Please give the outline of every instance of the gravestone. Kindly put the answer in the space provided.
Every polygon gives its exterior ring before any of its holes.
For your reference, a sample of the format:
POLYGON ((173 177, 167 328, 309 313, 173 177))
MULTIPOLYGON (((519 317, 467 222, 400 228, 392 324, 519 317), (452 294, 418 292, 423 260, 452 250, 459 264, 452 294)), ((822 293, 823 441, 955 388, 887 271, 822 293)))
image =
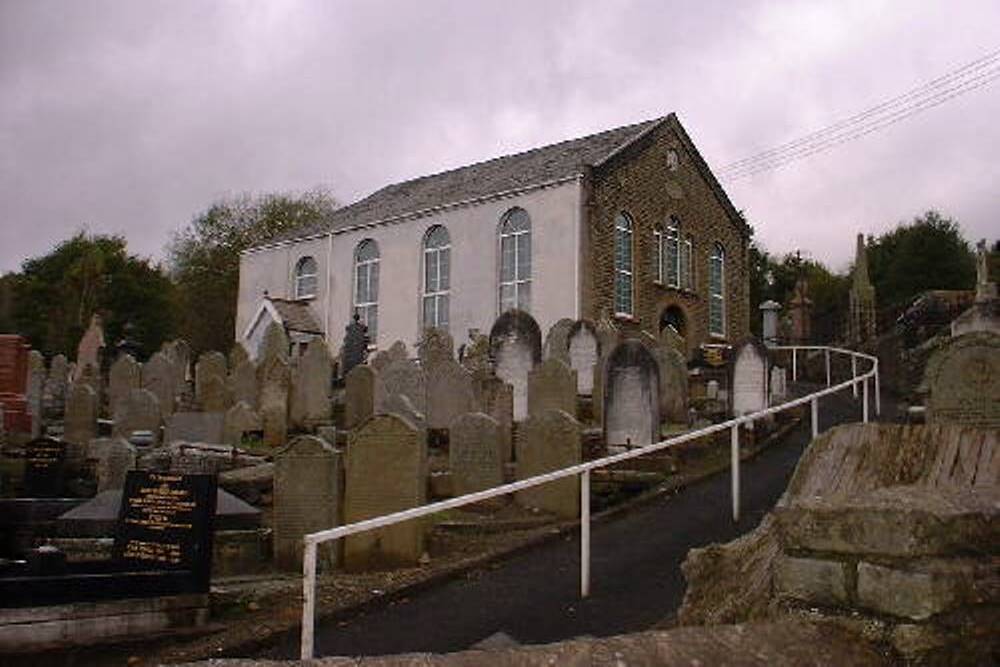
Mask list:
POLYGON ((265 358, 258 370, 260 375, 260 387, 259 412, 262 420, 263 438, 264 444, 271 446, 281 446, 285 444, 287 432, 288 398, 290 379, 288 363, 277 355, 269 358, 265 358))
POLYGON ((422 413, 418 411, 407 396, 403 394, 391 394, 383 405, 382 414, 394 414, 400 416, 417 429, 423 431, 427 428, 427 423, 426 416, 422 413))
POLYGON ((426 415, 427 405, 426 374, 415 360, 405 359, 395 361, 375 376, 375 413, 387 413, 385 406, 388 400, 393 394, 401 394, 408 397, 416 410, 426 415))
POLYGON ((787 395, 787 391, 786 372, 784 368, 775 366, 771 368, 770 379, 770 390, 771 398, 770 403, 775 404, 784 400, 787 395))
POLYGON ((490 373, 478 372, 473 375, 473 384, 476 397, 476 405, 480 406, 481 411, 498 421, 501 453, 504 462, 510 462, 513 458, 513 387, 490 373))
POLYGON ((162 420, 159 401, 156 395, 146 389, 131 390, 128 395, 120 401, 115 410, 115 419, 113 431, 113 436, 128 439, 133 432, 140 431, 150 431, 153 436, 153 444, 158 443, 162 420))
POLYGON ((283 360, 287 363, 289 360, 290 343, 284 328, 281 324, 272 321, 265 330, 264 335, 260 343, 256 357, 259 369, 267 359, 276 358, 283 360))
POLYGON ((363 363, 367 360, 369 340, 366 326, 361 324, 359 315, 355 313, 352 320, 345 328, 345 334, 341 351, 341 372, 344 374, 348 373, 356 366, 363 363))
POLYGON ((123 490, 120 512, 112 552, 113 560, 129 569, 177 570, 190 572, 193 586, 197 592, 208 593, 211 573, 214 519, 217 500, 217 484, 215 475, 190 475, 132 470, 128 472, 123 490))
POLYGON ((140 366, 130 354, 120 354, 110 368, 109 379, 108 402, 110 406, 114 406, 133 389, 141 388, 140 366))
POLYGON ((769 379, 767 351, 758 341, 751 339, 739 346, 734 356, 731 374, 732 415, 738 416, 756 412, 767 408, 767 400, 769 379))
POLYGON ((43 394, 46 372, 44 357, 36 350, 32 350, 28 356, 28 363, 26 389, 26 398, 27 408, 32 420, 31 433, 32 437, 38 437, 42 431, 43 413, 42 409, 43 401, 43 394))
POLYGON ((95 438, 97 434, 97 428, 98 408, 97 397, 93 389, 88 385, 80 383, 74 383, 70 389, 66 404, 63 440, 78 448, 85 448, 91 439, 95 438))
POLYGON ((238 341, 236 341, 230 351, 228 358, 228 366, 230 370, 234 369, 242 363, 250 361, 250 356, 243 344, 238 341))
MULTIPOLYGON (((275 457, 274 480, 274 560, 277 568, 295 572, 302 572, 303 535, 339 526, 341 458, 334 448, 319 438, 312 436, 302 436, 295 439, 275 457)), ((321 545, 317 555, 321 567, 332 568, 337 564, 334 549, 337 542, 321 545)))
POLYGON ((658 363, 643 343, 636 340, 625 340, 613 349, 604 363, 604 389, 602 393, 604 403, 602 413, 605 441, 610 446, 643 446, 659 440, 660 408, 659 391, 660 387, 658 363))
POLYGON ((49 437, 42 437, 31 440, 24 445, 24 453, 25 463, 23 484, 26 496, 30 498, 53 498, 62 497, 64 492, 66 456, 66 443, 49 437))
MULTIPOLYGON (((520 425, 517 441, 517 479, 521 480, 578 464, 582 461, 582 441, 579 423, 570 415, 562 411, 551 411, 533 416, 520 425)), ((573 519, 579 516, 580 483, 579 476, 572 476, 517 492, 515 498, 520 505, 549 512, 561 518, 573 519)))
POLYGON ((57 420, 63 417, 64 413, 66 393, 69 380, 69 365, 65 356, 59 353, 50 362, 48 375, 44 387, 44 408, 47 418, 57 420))
MULTIPOLYGON (((166 354, 161 351, 154 354, 141 368, 140 376, 142 389, 150 391, 158 400, 160 410, 165 418, 174 412, 175 399, 178 392, 177 385, 177 370, 166 354)), ((118 406, 113 406, 116 410, 118 406)))
POLYGON ((177 373, 175 381, 175 386, 181 387, 191 379, 191 366, 192 352, 189 344, 184 338, 180 338, 165 344, 160 348, 165 350, 172 363, 177 373))
POLYGON ((212 412, 221 413, 226 411, 231 405, 231 399, 225 377, 212 375, 204 380, 202 384, 202 392, 199 402, 202 410, 206 412, 212 412))
POLYGON ((421 339, 418 344, 417 349, 418 357, 423 368, 428 371, 438 364, 454 360, 454 343, 451 335, 442 328, 428 328, 423 331, 421 339))
POLYGON ((101 378, 99 367, 89 364, 77 365, 77 371, 74 376, 73 382, 79 384, 85 384, 91 387, 98 396, 98 401, 101 402, 102 392, 101 378))
POLYGON ((689 417, 688 411, 689 393, 689 379, 686 362, 682 353, 672 348, 665 348, 659 345, 656 351, 660 382, 659 392, 660 396, 660 409, 662 417, 672 423, 686 423, 689 417))
MULTIPOLYGON (((91 317, 90 323, 78 345, 76 361, 79 369, 90 365, 95 369, 100 369, 103 351, 105 347, 105 339, 101 316, 95 312, 91 317)), ((100 391, 99 387, 94 390, 100 391)))
MULTIPOLYGON (((423 505, 426 499, 427 481, 427 449, 426 434, 396 415, 377 415, 351 433, 345 456, 344 523, 348 524, 423 505)), ((357 570, 376 567, 415 564, 424 552, 424 522, 416 520, 347 537, 344 546, 344 564, 348 570, 357 570)))
POLYGON ((24 338, 16 335, 0 335, 0 403, 4 408, 4 424, 6 433, 16 432, 31 433, 31 417, 29 413, 25 393, 26 393, 29 346, 24 338))
POLYGON ((245 402, 253 409, 258 405, 258 387, 257 370, 253 362, 249 360, 243 360, 232 366, 232 370, 228 380, 229 395, 234 403, 245 402))
POLYGON ((386 350, 380 352, 373 357, 369 364, 374 371, 381 372, 395 361, 408 359, 409 355, 405 343, 397 340, 386 350))
POLYGON ((110 439, 108 444, 104 447, 96 466, 97 494, 112 489, 123 489, 128 471, 135 468, 137 453, 137 449, 122 438, 110 439))
POLYGON ((926 423, 956 423, 990 429, 1000 428, 1000 335, 986 331, 979 331, 952 338, 933 354, 927 364, 921 389, 926 393, 926 423))
POLYGON ((575 323, 569 334, 568 345, 568 354, 570 367, 577 372, 577 393, 586 396, 593 395, 594 370, 598 362, 600 354, 599 342, 594 327, 589 321, 581 320, 575 323))
POLYGON ((528 314, 522 311, 512 310, 501 315, 494 324, 490 333, 490 351, 495 363, 495 372, 498 377, 512 385, 514 393, 514 420, 519 421, 527 417, 527 382, 528 374, 541 360, 541 333, 536 321, 528 314))
POLYGON ((344 413, 345 427, 349 430, 357 427, 374 414, 374 396, 376 380, 376 372, 367 365, 361 364, 354 367, 347 375, 345 379, 345 404, 344 413))
POLYGON ((574 327, 575 323, 573 319, 564 318, 559 320, 551 326, 545 338, 544 349, 544 359, 556 358, 569 366, 571 362, 570 359, 569 350, 570 334, 574 327))
POLYGON ((262 421, 260 415, 253 410, 246 402, 240 401, 226 412, 224 418, 224 428, 223 443, 235 446, 242 446, 244 437, 249 433, 262 431, 262 421))
POLYGON ((711 380, 706 383, 706 398, 713 400, 717 400, 719 397, 719 382, 716 380, 711 380))
POLYGON ((426 415, 427 427, 433 429, 446 429, 457 416, 477 410, 472 375, 458 362, 450 358, 441 358, 430 363, 426 374, 427 390, 426 415))
POLYGON ((473 374, 482 373, 492 373, 492 362, 490 358, 489 338, 480 333, 478 329, 471 329, 469 332, 469 343, 465 345, 460 362, 463 366, 473 374))
POLYGON ((305 353, 299 359, 291 389, 290 406, 290 419, 293 426, 300 428, 312 428, 318 424, 330 422, 332 409, 331 399, 332 361, 325 341, 317 338, 309 343, 305 353))
POLYGON ((528 416, 535 416, 540 415, 550 410, 560 410, 571 415, 576 415, 577 381, 577 373, 569 368, 563 361, 555 357, 551 357, 531 371, 528 376, 528 416))
POLYGON ((678 351, 686 358, 686 340, 671 326, 665 326, 660 333, 659 342, 661 346, 678 351))
POLYGON ((219 387, 221 386, 224 394, 227 371, 226 357, 219 352, 214 351, 204 353, 200 356, 195 366, 195 398, 202 405, 204 410, 211 411, 225 410, 228 406, 220 408, 218 404, 219 396, 219 387), (206 401, 216 403, 210 408, 206 406, 206 401))
POLYGON ((164 444, 170 444, 176 442, 195 442, 213 444, 220 444, 224 443, 225 420, 226 412, 176 412, 166 420, 164 444))
POLYGON ((452 494, 458 496, 483 490, 503 484, 503 453, 501 449, 499 424, 494 418, 482 413, 469 413, 460 416, 449 425, 449 464, 452 476, 452 494))

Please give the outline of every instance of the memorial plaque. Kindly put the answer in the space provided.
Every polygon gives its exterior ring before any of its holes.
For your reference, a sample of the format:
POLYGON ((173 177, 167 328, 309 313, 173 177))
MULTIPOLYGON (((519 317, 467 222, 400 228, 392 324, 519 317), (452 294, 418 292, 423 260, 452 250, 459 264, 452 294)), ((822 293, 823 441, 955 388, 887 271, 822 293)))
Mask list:
POLYGON ((215 475, 191 475, 132 470, 127 473, 112 554, 114 560, 134 569, 173 570, 190 571, 195 585, 200 592, 208 592, 211 569, 213 529, 217 495, 217 481, 215 475))
POLYGON ((65 471, 66 443, 52 438, 44 437, 29 441, 24 447, 24 454, 26 461, 24 477, 25 491, 28 497, 39 498, 51 498, 60 497, 63 493, 65 471))

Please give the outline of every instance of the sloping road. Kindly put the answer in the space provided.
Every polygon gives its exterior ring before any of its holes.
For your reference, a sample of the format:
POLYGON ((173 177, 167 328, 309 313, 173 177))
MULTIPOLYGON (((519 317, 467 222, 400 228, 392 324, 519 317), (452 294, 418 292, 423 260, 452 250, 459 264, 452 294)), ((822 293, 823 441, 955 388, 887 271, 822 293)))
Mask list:
MULTIPOLYGON (((679 567, 690 548, 731 540, 756 526, 783 492, 811 433, 808 417, 783 441, 741 466, 741 520, 735 524, 731 521, 730 480, 728 471, 689 486, 676 495, 662 497, 614 519, 592 525, 591 597, 583 601, 579 596, 579 541, 576 535, 545 544, 422 593, 337 624, 316 625, 316 655, 378 655, 411 652, 450 652, 463 650, 500 631, 523 644, 547 643, 584 635, 605 636, 643 630, 677 611, 686 587, 679 567)), ((860 405, 846 393, 822 399, 820 423, 823 430, 837 423, 860 420, 860 405)), ((263 653, 260 657, 298 658, 297 636, 263 653)))

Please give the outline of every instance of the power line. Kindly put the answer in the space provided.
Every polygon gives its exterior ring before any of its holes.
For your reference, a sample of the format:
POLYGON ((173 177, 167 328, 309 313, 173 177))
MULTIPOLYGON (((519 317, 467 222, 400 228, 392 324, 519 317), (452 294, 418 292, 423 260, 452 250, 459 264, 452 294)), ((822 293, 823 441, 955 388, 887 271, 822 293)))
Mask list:
POLYGON ((912 116, 940 105, 954 98, 987 85, 1000 77, 1000 50, 997 50, 920 86, 843 120, 792 141, 724 166, 718 171, 720 180, 731 182, 777 168, 885 128, 912 116))

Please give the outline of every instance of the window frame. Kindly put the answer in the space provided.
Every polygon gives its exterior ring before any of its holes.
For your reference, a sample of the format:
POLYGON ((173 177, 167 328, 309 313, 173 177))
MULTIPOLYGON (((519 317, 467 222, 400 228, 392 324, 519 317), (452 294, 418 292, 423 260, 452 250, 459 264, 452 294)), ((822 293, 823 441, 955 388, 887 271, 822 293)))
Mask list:
POLYGON ((615 215, 614 226, 614 285, 613 296, 615 316, 620 317, 633 318, 635 310, 635 290, 634 235, 635 225, 633 219, 624 210, 615 215), (620 303, 620 297, 623 293, 628 295, 628 304, 620 303), (623 256, 628 258, 627 266, 619 261, 623 256), (628 288, 622 292, 619 281, 628 288), (627 250, 627 255, 620 253, 620 249, 627 250), (624 235, 626 242, 622 244, 624 235), (627 310, 622 307, 627 305, 627 310))
POLYGON ((314 257, 308 255, 300 258, 295 266, 293 278, 293 292, 295 300, 315 298, 318 294, 319 280, 319 273, 318 264, 314 257), (303 289, 303 283, 310 279, 312 280, 312 289, 307 294, 303 289), (312 266, 312 273, 303 273, 303 269, 309 261, 312 266))
POLYGON ((726 252, 724 246, 719 242, 714 242, 712 247, 709 259, 709 287, 708 291, 709 305, 708 313, 709 317, 708 327, 710 336, 725 338, 726 334, 726 304, 725 297, 726 279, 725 260, 726 252), (717 318, 718 328, 714 327, 717 318))
POLYGON ((681 274, 681 223, 675 215, 669 216, 664 240, 665 248, 663 254, 665 265, 663 270, 664 276, 664 285, 680 290, 682 285, 681 274), (669 269, 669 261, 673 259, 673 277, 669 269))
POLYGON ((352 286, 352 312, 361 315, 360 321, 368 328, 369 339, 373 344, 378 334, 378 305, 380 250, 378 244, 374 239, 366 238, 359 242, 355 247, 352 286), (361 302, 359 292, 360 282, 359 278, 363 269, 366 275, 365 279, 369 300, 361 302), (374 256, 361 259, 361 254, 367 243, 374 248, 374 256), (371 324, 371 314, 374 314, 375 324, 374 329, 371 324), (374 281, 374 289, 371 288, 374 281))
POLYGON ((664 263, 666 258, 665 253, 665 239, 663 229, 660 224, 655 224, 653 232, 653 268, 654 282, 659 285, 665 285, 665 278, 664 263))
POLYGON ((433 225, 425 233, 422 244, 422 290, 420 308, 421 325, 422 329, 433 328, 439 328, 447 330, 450 324, 450 277, 452 262, 452 246, 449 232, 444 225, 433 225), (428 274, 431 256, 434 260, 436 289, 431 290, 428 281, 428 274), (433 236, 440 231, 445 235, 443 244, 431 245, 433 236), (441 260, 442 254, 446 254, 447 259, 444 280, 446 287, 442 290, 442 264, 441 260), (427 323, 427 304, 429 299, 433 306, 433 322, 427 323), (444 301, 446 315, 445 322, 441 322, 441 305, 444 301))
POLYGON ((513 309, 531 312, 531 294, 533 277, 532 252, 532 220, 526 210, 520 207, 512 207, 503 214, 498 229, 497 254, 497 309, 498 315, 513 309), (513 255, 510 279, 504 280, 504 242, 509 239, 513 255), (505 310, 504 306, 505 300, 503 295, 505 287, 511 288, 513 305, 505 310), (527 237, 527 257, 525 263, 521 250, 522 245, 520 241, 522 237, 527 237), (514 221, 514 216, 523 214, 523 228, 515 229, 512 227, 522 223, 514 221), (522 266, 527 263, 527 277, 520 276, 522 266))

